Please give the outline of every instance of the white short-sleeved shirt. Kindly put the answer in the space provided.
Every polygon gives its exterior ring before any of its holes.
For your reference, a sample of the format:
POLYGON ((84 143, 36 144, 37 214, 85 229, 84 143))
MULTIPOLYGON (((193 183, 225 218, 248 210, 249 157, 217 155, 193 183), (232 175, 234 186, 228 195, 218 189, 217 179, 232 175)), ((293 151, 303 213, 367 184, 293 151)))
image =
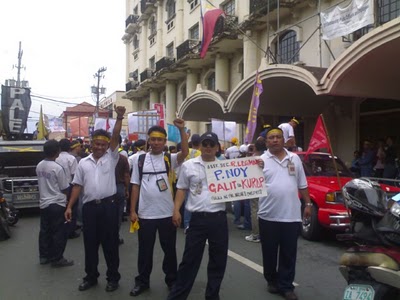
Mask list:
POLYGON ((97 164, 92 154, 80 160, 79 164, 72 183, 77 184, 83 187, 82 199, 84 204, 97 199, 102 199, 116 194, 116 189, 115 168, 119 158, 118 147, 113 151, 109 148, 103 156, 97 160, 97 164))
POLYGON ((211 198, 208 189, 208 187, 205 166, 201 156, 194 158, 187 161, 182 164, 180 176, 177 183, 177 189, 183 189, 188 190, 188 199, 184 208, 192 212, 210 212, 225 211, 226 206, 225 203, 216 203, 218 204, 211 203, 211 198), (201 184, 201 192, 199 195, 197 192, 199 184, 201 184))
POLYGON ((128 157, 128 160, 130 172, 131 173, 134 160, 138 158, 137 157, 141 155, 142 154, 147 153, 143 150, 140 150, 138 151, 134 154, 128 157))
MULTIPOLYGON (((138 162, 139 156, 136 156, 133 162, 131 181, 131 184, 140 185, 139 204, 138 214, 139 218, 150 219, 158 219, 171 217, 173 213, 173 209, 174 205, 170 186, 164 158, 164 153, 157 155, 147 153, 143 165, 143 175, 140 183, 138 162), (168 189, 160 191, 157 184, 157 180, 163 179, 167 185, 168 189), (147 173, 155 173, 157 172, 165 172, 160 174, 144 174, 147 173)), ((178 165, 177 160, 177 154, 171 154, 170 170, 172 173, 178 165)))
POLYGON ((43 160, 36 166, 36 172, 38 179, 39 192, 40 196, 39 206, 42 210, 47 207, 51 204, 57 204, 64 207, 66 206, 66 195, 61 192, 69 187, 69 182, 66 176, 66 174, 62 166, 55 161, 47 160, 43 160))
POLYGON ((77 160, 74 156, 67 152, 63 151, 62 151, 56 159, 55 161, 61 165, 64 168, 68 181, 72 183, 72 179, 76 171, 77 165, 78 165, 77 160))
POLYGON ((225 150, 225 157, 228 159, 232 159, 236 158, 240 155, 239 148, 240 147, 233 145, 235 146, 232 146, 225 150))
POLYGON ((264 162, 264 167, 263 172, 268 195, 259 199, 259 206, 258 217, 268 221, 291 222, 301 222, 301 203, 298 194, 298 190, 307 188, 307 181, 301 161, 297 154, 290 152, 285 149, 286 153, 286 157, 281 161, 267 150, 261 157, 264 162), (289 175, 288 165, 290 162, 294 164, 295 168, 295 175, 289 175))
POLYGON ((283 123, 278 126, 283 132, 284 142, 286 143, 289 139, 294 137, 294 130, 292 126, 288 123, 283 123))

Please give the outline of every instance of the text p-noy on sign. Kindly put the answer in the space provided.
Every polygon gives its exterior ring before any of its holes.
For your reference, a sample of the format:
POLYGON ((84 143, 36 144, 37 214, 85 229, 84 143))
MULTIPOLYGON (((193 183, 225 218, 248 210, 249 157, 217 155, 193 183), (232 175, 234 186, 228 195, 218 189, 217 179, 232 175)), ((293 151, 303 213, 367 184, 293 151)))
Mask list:
POLYGON ((248 199, 262 197, 267 195, 264 177, 261 169, 258 165, 258 161, 259 157, 249 157, 237 159, 209 162, 205 164, 207 179, 208 189, 211 196, 211 202, 215 203, 248 199))

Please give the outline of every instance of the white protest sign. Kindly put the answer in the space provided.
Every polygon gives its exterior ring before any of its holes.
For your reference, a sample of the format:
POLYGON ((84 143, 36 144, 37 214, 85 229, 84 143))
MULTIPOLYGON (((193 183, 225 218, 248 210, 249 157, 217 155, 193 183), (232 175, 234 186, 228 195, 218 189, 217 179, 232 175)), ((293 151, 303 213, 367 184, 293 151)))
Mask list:
POLYGON ((211 202, 216 203, 232 201, 255 198, 267 196, 265 181, 262 170, 258 165, 258 161, 259 157, 248 157, 229 160, 217 160, 213 162, 209 162, 205 163, 208 189, 211 196, 211 202))

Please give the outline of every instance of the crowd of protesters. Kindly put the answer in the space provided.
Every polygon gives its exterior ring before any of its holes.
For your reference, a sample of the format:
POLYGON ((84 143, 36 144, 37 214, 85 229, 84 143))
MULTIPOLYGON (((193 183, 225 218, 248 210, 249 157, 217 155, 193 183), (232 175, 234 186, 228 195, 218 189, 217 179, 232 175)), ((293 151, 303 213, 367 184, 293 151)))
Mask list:
POLYGON ((39 243, 41 265, 49 263, 54 267, 73 266, 73 261, 62 257, 68 238, 77 238, 83 232, 85 260, 84 270, 86 274, 78 288, 82 292, 98 284, 99 248, 101 244, 107 266, 105 291, 112 292, 118 288, 121 275, 119 271, 119 245, 125 243, 119 234, 124 211, 132 223, 131 227, 138 229, 138 247, 137 274, 130 295, 136 297, 150 288, 150 277, 153 267, 153 252, 157 232, 164 255, 162 267, 169 292, 167 299, 187 299, 199 270, 206 242, 209 246, 208 279, 205 295, 206 299, 219 299, 219 292, 226 269, 229 237, 225 203, 213 203, 208 188, 205 167, 206 162, 256 156, 269 192, 267 197, 233 201, 234 222, 238 229, 251 231, 245 241, 261 242, 264 272, 270 293, 279 293, 286 299, 297 299, 292 282, 295 274, 297 243, 301 221, 299 192, 306 203, 305 218, 310 214, 310 202, 303 168, 299 157, 286 149, 296 146, 293 129, 299 122, 294 118, 282 126, 274 128, 266 124, 254 144, 239 144, 238 138, 232 138, 230 146, 224 151, 216 134, 212 132, 190 135, 184 131, 184 120, 176 119, 173 124, 179 129, 182 142, 175 146, 167 147, 167 134, 164 128, 155 125, 148 130, 148 140, 122 141, 120 131, 125 108, 116 106, 117 119, 112 135, 101 129, 93 133, 90 147, 86 147, 81 140, 49 140, 45 144, 46 159, 38 165, 41 211, 41 227, 39 243), (179 267, 176 251, 176 241, 177 227, 182 227, 186 235, 185 249, 179 267))

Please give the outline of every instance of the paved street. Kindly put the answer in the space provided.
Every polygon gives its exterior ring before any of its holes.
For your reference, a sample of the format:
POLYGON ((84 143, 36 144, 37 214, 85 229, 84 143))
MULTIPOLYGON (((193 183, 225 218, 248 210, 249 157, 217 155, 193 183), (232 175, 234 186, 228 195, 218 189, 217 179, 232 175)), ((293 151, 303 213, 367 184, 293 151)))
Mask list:
MULTIPOLYGON (((12 230, 12 238, 6 241, 0 242, 0 300, 17 299, 109 299, 134 299, 128 295, 138 268, 136 267, 137 255, 137 235, 128 233, 128 222, 123 223, 123 235, 125 242, 120 249, 121 264, 120 271, 122 276, 119 289, 113 293, 106 293, 104 289, 106 284, 104 258, 100 252, 100 273, 99 284, 94 288, 84 292, 79 292, 77 288, 84 274, 83 237, 68 241, 65 257, 75 260, 75 266, 55 270, 48 265, 43 266, 38 264, 38 247, 37 243, 39 226, 39 215, 37 211, 24 214, 16 226, 12 230)), ((296 292, 301 300, 331 300, 341 299, 345 283, 338 270, 338 260, 345 247, 336 242, 333 237, 329 237, 319 243, 308 242, 300 238, 296 279, 297 287, 296 292)), ((230 256, 220 295, 222 299, 264 299, 273 300, 284 299, 279 296, 269 294, 266 289, 266 284, 262 275, 262 267, 260 244, 246 242, 243 237, 249 233, 230 226, 230 256)), ((168 291, 163 279, 163 274, 161 269, 162 253, 157 240, 155 251, 153 272, 151 279, 151 289, 136 299, 165 299, 168 291)), ((195 284, 189 299, 194 300, 204 299, 204 294, 206 282, 206 268, 207 256, 205 256, 195 284)), ((183 230, 179 230, 177 239, 178 261, 180 261, 184 242, 183 230)), ((232 225, 232 215, 229 221, 232 225)))

